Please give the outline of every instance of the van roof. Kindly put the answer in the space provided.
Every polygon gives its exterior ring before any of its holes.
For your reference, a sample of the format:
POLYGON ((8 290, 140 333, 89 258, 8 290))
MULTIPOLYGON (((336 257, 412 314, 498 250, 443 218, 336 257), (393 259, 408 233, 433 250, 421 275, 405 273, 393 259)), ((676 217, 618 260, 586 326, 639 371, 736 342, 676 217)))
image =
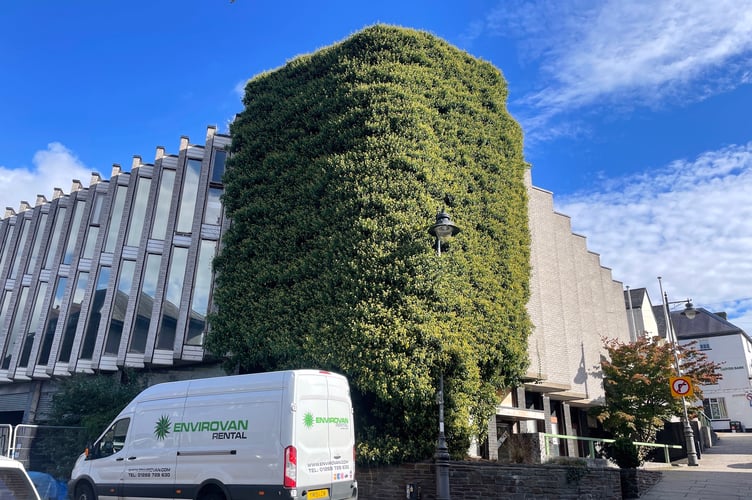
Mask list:
POLYGON ((346 380, 344 376, 332 372, 321 370, 306 369, 302 370, 291 370, 239 375, 233 375, 160 383, 147 388, 138 395, 134 401, 146 401, 158 399, 185 397, 188 393, 205 395, 252 390, 271 390, 283 388, 289 378, 314 375, 319 376, 323 375, 346 380))

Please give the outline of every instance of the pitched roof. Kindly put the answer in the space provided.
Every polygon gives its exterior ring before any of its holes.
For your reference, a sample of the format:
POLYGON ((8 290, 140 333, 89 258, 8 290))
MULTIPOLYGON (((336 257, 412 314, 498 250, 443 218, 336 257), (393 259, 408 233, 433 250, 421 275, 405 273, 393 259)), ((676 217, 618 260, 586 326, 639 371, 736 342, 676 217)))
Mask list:
MULTIPOLYGON (((722 316, 716 313, 713 313, 703 308, 696 308, 697 314, 692 320, 683 315, 681 311, 673 311, 670 313, 672 322, 678 339, 683 340, 741 334, 750 339, 745 331, 728 321, 722 316)), ((656 314, 660 313, 660 323, 665 323, 662 311, 661 306, 657 306, 658 310, 656 314)))
POLYGON ((631 297, 631 306, 636 309, 641 307, 642 303, 643 305, 644 297, 647 292, 646 288, 640 288, 636 289, 624 290, 625 305, 628 311, 630 308, 630 295, 631 297))

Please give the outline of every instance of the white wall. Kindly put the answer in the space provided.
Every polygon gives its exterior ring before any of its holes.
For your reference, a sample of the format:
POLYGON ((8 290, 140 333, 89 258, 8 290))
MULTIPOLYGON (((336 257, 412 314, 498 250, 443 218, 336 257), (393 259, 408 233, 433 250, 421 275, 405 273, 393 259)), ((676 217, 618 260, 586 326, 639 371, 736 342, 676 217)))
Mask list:
MULTIPOLYGON (((716 385, 702 386, 704 398, 724 398, 728 415, 727 419, 713 420, 713 430, 729 430, 729 421, 740 421, 747 428, 752 431, 752 407, 748 398, 752 398, 752 386, 749 381, 752 374, 752 344, 743 334, 734 334, 696 339, 697 343, 696 349, 705 345, 710 348, 703 350, 710 360, 722 363, 721 372, 724 378, 716 385)), ((688 341, 679 341, 683 346, 688 341)))

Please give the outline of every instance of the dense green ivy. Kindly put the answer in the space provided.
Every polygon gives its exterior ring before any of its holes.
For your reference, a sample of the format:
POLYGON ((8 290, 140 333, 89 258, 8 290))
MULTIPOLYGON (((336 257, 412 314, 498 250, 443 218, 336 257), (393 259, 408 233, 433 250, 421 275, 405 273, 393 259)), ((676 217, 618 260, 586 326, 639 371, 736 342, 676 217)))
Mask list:
POLYGON ((527 339, 531 328, 526 309, 529 293, 529 238, 521 129, 506 111, 507 85, 500 71, 428 33, 377 24, 337 44, 255 77, 246 85, 245 108, 231 126, 232 147, 225 178, 224 204, 231 222, 215 265, 217 273, 215 301, 219 311, 211 316, 207 348, 228 360, 226 368, 243 372, 312 367, 335 370, 349 377, 353 392, 360 461, 389 463, 431 457, 438 426, 437 387, 441 373, 445 380, 447 437, 453 456, 463 456, 472 434, 483 436, 502 389, 516 383, 527 366, 527 339), (427 229, 443 206, 462 231, 438 257, 427 229))

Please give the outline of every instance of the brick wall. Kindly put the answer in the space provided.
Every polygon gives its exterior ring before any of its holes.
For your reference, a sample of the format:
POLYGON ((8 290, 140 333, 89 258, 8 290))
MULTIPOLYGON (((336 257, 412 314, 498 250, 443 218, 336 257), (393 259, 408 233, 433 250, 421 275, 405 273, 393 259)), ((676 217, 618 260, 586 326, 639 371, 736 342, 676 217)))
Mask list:
MULTIPOLYGON (((622 494, 619 468, 590 468, 555 465, 530 466, 524 465, 504 465, 488 462, 450 462, 450 487, 452 500, 469 500, 502 498, 506 499, 621 500, 622 494)), ((436 499, 435 469, 432 461, 394 466, 370 467, 359 466, 356 475, 359 485, 359 500, 392 500, 408 498, 405 489, 408 484, 414 485, 415 494, 412 498, 424 500, 436 499)), ((642 475, 650 476, 641 480, 653 485, 661 475, 655 471, 638 471, 642 475)))

